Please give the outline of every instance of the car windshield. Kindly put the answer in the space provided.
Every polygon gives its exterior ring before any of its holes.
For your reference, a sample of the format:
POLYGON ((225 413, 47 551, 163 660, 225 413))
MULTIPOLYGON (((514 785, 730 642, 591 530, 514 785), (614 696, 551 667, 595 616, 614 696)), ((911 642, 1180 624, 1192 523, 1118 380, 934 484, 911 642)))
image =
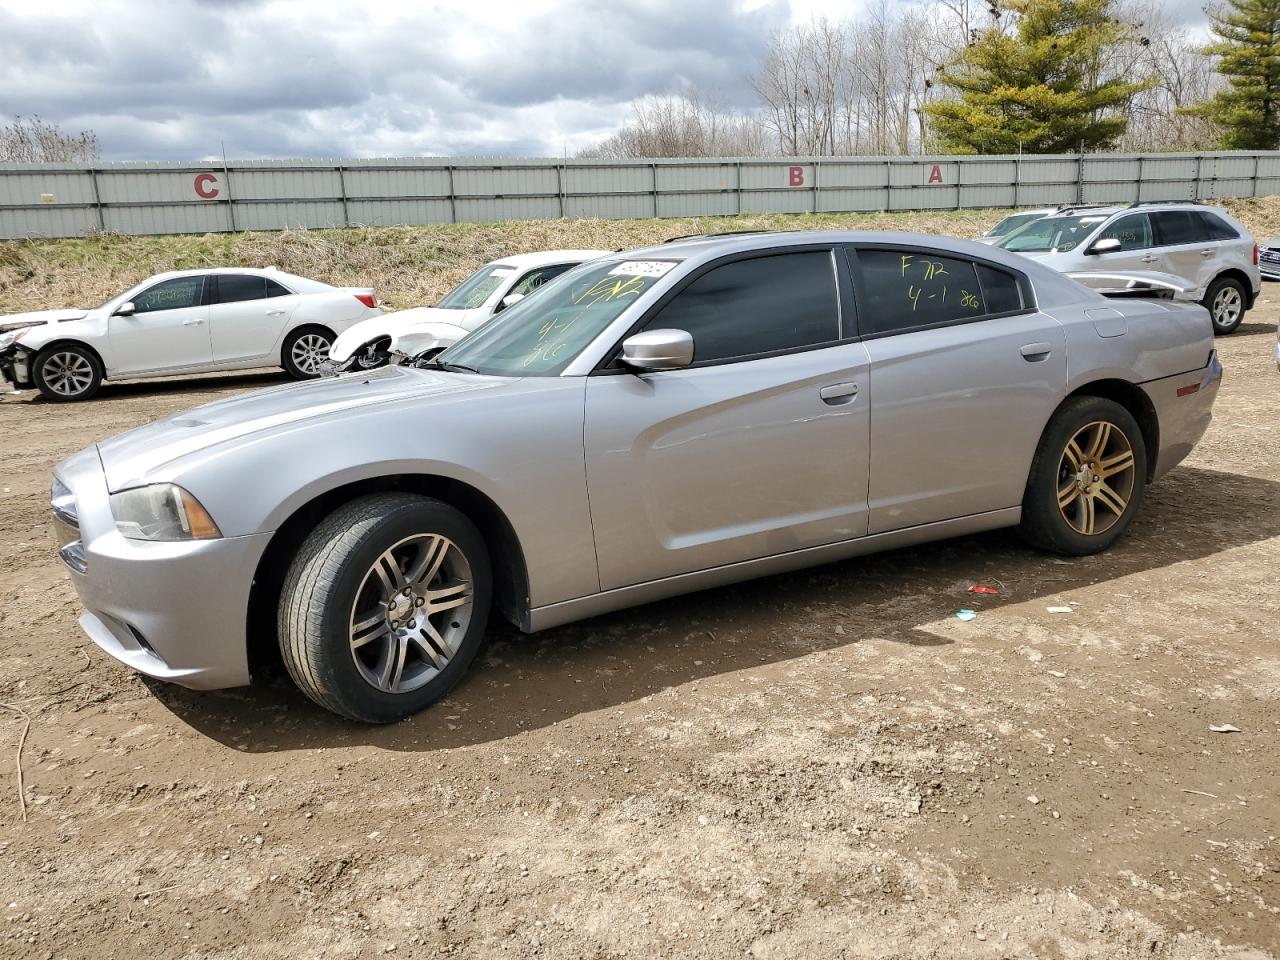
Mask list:
POLYGON ((1001 240, 996 246, 1012 252, 1063 252, 1072 250, 1092 234, 1097 227, 1108 219, 1108 215, 1083 215, 1052 216, 1032 221, 1001 240))
POLYGON ((1018 228, 1043 217, 1045 214, 1035 213, 1023 213, 1008 216, 1002 220, 986 234, 991 237, 1003 237, 1011 233, 1018 228))
POLYGON ((545 284, 536 296, 523 299, 437 357, 442 367, 457 367, 488 375, 553 376, 560 374, 578 354, 629 306, 652 287, 679 261, 669 260, 614 260, 584 264, 545 284))
POLYGON ((481 307, 501 284, 516 273, 516 268, 491 263, 477 271, 447 294, 437 305, 438 308, 463 310, 481 307))

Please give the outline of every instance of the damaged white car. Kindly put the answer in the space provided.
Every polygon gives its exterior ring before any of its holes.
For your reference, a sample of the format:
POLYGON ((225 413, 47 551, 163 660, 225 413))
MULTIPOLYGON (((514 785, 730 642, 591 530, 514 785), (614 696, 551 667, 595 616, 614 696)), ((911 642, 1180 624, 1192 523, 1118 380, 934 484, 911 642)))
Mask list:
POLYGON ((331 348, 329 358, 334 372, 356 369, 371 369, 393 362, 428 358, 457 342, 507 307, 571 268, 610 253, 602 250, 556 250, 517 255, 491 262, 478 270, 451 291, 437 305, 393 312, 356 325, 340 335, 331 348))
POLYGON ((77 401, 92 398, 104 379, 155 377, 278 366, 299 380, 318 376, 337 335, 363 320, 382 315, 372 288, 340 288, 273 269, 219 268, 162 273, 118 294, 93 309, 41 311, 0 317, 0 373, 14 387, 36 387, 51 401, 77 401))

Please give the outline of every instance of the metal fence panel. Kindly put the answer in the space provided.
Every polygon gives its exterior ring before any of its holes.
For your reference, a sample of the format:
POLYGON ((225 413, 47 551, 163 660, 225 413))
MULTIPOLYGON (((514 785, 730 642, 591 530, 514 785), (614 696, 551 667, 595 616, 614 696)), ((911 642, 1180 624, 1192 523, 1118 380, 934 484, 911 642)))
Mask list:
POLYGON ((242 163, 133 163, 94 165, 0 165, 0 239, 76 236, 103 230, 143 234, 586 217, 618 218, 993 207, 1033 207, 1077 202, 1120 203, 1138 200, 1204 199, 1280 194, 1280 152, 1226 152, 1198 154, 1095 154, 1080 156, 737 158, 630 160, 539 160, 463 158, 412 158, 336 161, 262 161, 242 163))

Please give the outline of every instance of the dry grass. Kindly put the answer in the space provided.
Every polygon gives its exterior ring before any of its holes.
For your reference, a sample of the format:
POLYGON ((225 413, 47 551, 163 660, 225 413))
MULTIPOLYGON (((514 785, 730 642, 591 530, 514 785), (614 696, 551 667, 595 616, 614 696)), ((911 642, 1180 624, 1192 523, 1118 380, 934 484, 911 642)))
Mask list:
MULTIPOLYGON (((386 302, 401 308, 431 303, 482 263, 513 253, 562 248, 626 249, 692 233, 755 229, 892 229, 951 236, 974 236, 1003 216, 1006 210, 809 215, 766 215, 648 220, 566 220, 222 234, 152 237, 99 236, 82 239, 0 243, 0 314, 46 308, 93 305, 156 272, 209 266, 270 266, 339 285, 373 286, 386 302)), ((1228 203, 1231 210, 1261 239, 1280 232, 1280 197, 1228 203)))

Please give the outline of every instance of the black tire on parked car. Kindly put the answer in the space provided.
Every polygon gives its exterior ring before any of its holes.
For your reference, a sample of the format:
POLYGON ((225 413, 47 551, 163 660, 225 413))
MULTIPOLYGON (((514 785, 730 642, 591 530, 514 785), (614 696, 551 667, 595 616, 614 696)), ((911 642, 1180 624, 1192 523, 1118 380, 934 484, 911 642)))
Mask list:
POLYGON ((1089 555, 1107 549, 1122 535, 1143 502, 1147 473, 1147 456, 1143 435, 1133 415, 1119 403, 1101 397, 1081 396, 1068 399, 1058 408, 1044 431, 1032 463, 1025 492, 1020 533, 1027 542, 1042 549, 1071 556, 1089 555))
POLYGON ((1248 302, 1247 291, 1240 281, 1231 277, 1219 277, 1209 285, 1202 303, 1211 315, 1215 335, 1223 335, 1232 333, 1238 328, 1244 317, 1248 302))
POLYGON ((281 355, 281 364, 288 374, 298 380, 313 379, 321 375, 321 366, 327 359, 335 337, 332 332, 322 326, 302 326, 289 333, 282 344, 281 355))
POLYGON ((103 368, 97 355, 87 347, 74 343, 54 343, 38 353, 32 365, 32 376, 35 384, 45 398, 57 402, 70 402, 87 400, 97 393, 103 378, 103 368))
POLYGON ((414 713, 442 698, 462 677, 481 646, 490 607, 492 584, 490 559, 482 536, 463 513, 441 501, 415 494, 385 493, 361 497, 337 509, 317 526, 299 549, 285 578, 278 609, 278 635, 284 665, 301 690, 319 705, 351 719, 371 723, 390 723, 414 713))

